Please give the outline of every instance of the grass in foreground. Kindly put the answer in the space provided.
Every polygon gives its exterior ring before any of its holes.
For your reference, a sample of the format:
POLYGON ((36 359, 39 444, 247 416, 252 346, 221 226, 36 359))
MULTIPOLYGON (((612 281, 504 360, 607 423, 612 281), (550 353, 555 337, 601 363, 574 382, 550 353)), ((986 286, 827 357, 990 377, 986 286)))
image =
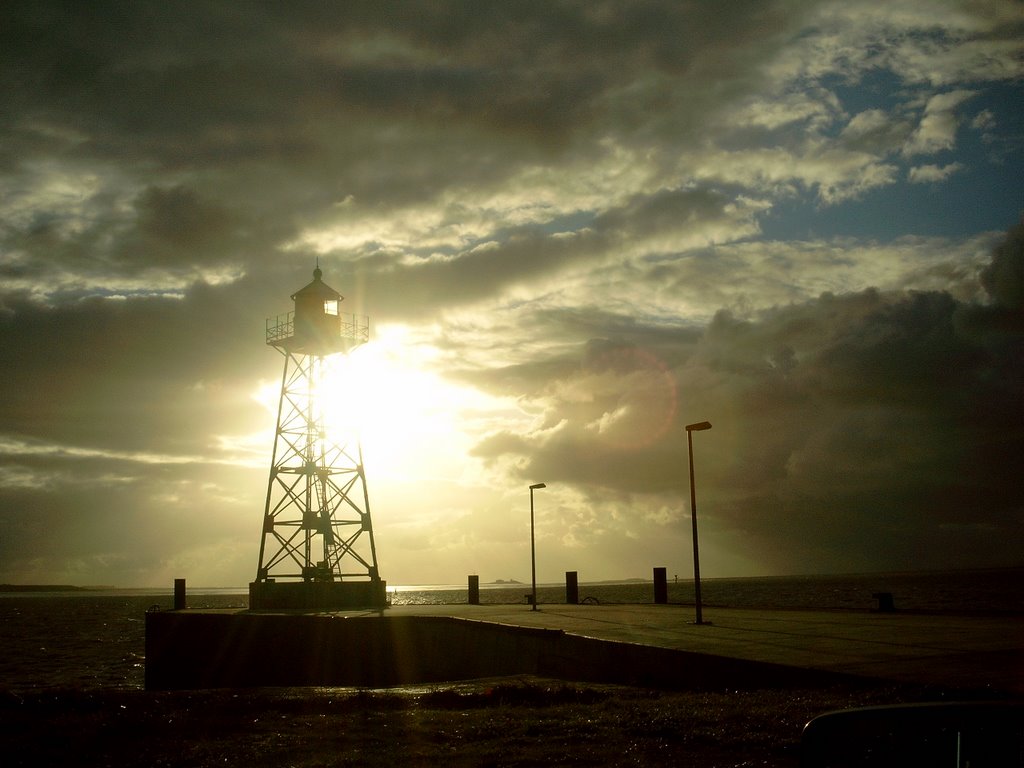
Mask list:
POLYGON ((83 766, 224 766, 312 768, 316 766, 792 766, 798 764, 800 731, 807 720, 827 710, 935 698, 935 693, 904 688, 847 686, 812 690, 740 690, 709 692, 663 692, 608 685, 574 685, 530 678, 454 683, 414 689, 365 691, 319 688, 157 692, 135 691, 46 691, 0 693, 0 735, 6 767, 72 764, 83 766))

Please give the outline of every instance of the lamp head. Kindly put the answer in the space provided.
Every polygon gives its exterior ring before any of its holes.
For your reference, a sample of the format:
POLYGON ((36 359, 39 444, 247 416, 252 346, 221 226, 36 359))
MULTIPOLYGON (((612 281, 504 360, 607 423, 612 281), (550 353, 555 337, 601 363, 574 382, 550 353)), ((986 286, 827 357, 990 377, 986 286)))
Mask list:
POLYGON ((531 491, 532 490, 546 488, 546 484, 544 483, 539 483, 528 486, 531 491))
POLYGON ((685 426, 685 430, 689 432, 692 431, 702 431, 710 429, 712 426, 710 422, 705 421, 688 425, 685 426))

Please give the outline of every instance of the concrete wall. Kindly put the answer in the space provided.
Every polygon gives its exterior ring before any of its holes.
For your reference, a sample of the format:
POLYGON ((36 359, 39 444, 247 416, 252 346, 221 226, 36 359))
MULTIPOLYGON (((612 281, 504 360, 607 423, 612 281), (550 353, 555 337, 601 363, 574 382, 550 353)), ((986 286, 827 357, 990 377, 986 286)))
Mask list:
POLYGON ((146 613, 146 689, 325 685, 377 687, 523 674, 575 680, 674 688, 780 687, 823 683, 835 677, 822 672, 568 635, 559 630, 525 628, 449 617, 344 617, 321 615, 173 611, 146 613))

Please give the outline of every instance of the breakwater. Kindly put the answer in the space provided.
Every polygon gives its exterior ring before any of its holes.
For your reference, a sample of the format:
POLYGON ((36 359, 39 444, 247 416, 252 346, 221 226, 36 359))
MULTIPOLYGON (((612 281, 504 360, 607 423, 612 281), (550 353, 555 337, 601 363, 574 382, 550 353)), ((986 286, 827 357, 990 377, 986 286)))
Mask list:
POLYGON ((556 629, 517 626, 445 616, 345 616, 326 614, 273 614, 242 611, 217 612, 163 611, 146 614, 146 689, 281 686, 347 686, 380 687, 488 677, 528 674, 578 681, 613 683, 679 689, 723 688, 733 685, 780 687, 815 685, 837 680, 837 674, 779 665, 578 636, 556 629))

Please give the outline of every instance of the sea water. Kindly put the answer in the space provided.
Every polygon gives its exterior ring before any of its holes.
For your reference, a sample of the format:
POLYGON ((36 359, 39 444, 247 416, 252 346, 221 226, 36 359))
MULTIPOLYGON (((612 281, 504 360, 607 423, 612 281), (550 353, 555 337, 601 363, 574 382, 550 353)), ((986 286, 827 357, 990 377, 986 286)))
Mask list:
MULTIPOLYGON (((0 690, 142 688, 144 683, 145 611, 152 609, 170 609, 173 605, 173 584, 165 590, 118 590, 0 594, 0 690)), ((897 610, 932 613, 969 614, 1024 614, 1024 568, 925 573, 878 573, 861 575, 702 579, 702 603, 707 607, 868 611, 877 605, 874 593, 891 592, 897 610)), ((654 603, 653 582, 639 580, 617 583, 580 583, 579 600, 597 604, 654 603)), ((437 585, 388 588, 390 604, 465 604, 468 600, 467 586, 437 585)), ((242 588, 189 590, 188 605, 192 608, 247 608, 246 590, 242 588)), ((481 604, 524 603, 532 585, 504 583, 480 586, 481 604)), ((669 579, 668 590, 669 603, 692 604, 695 598, 693 581, 669 579)), ((538 585, 538 604, 565 603, 564 585, 538 585)))

